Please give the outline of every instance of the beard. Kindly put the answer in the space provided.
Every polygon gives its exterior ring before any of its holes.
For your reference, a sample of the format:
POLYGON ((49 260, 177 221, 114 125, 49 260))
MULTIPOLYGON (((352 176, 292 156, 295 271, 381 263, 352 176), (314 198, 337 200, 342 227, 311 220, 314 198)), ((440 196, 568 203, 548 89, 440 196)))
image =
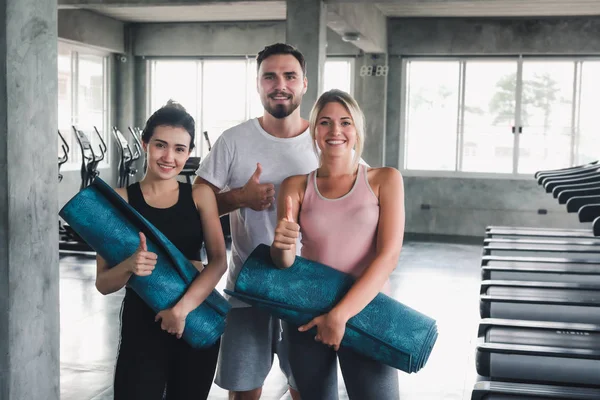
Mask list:
POLYGON ((264 109, 276 119, 282 119, 288 116, 296 110, 300 106, 301 98, 290 98, 293 100, 288 104, 278 104, 272 107, 269 103, 269 97, 262 102, 264 109))

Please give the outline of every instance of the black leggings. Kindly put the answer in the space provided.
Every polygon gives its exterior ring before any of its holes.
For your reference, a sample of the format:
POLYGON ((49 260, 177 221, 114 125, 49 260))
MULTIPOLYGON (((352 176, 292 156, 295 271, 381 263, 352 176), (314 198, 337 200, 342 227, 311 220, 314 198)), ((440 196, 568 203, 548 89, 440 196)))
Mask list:
POLYGON ((121 340, 115 373, 114 390, 114 400, 160 400, 164 399, 169 400, 196 400, 207 399, 214 377, 219 347, 219 342, 207 349, 194 349, 184 341, 162 330, 159 322, 154 322, 155 314, 152 309, 145 304, 138 295, 128 288, 124 299, 121 320, 121 340))

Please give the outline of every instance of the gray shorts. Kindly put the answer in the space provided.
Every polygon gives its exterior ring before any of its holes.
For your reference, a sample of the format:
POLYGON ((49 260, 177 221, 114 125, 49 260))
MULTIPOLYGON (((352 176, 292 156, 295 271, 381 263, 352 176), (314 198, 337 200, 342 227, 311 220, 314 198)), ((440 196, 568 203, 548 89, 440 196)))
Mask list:
POLYGON ((271 369, 274 353, 278 356, 280 368, 288 380, 288 385, 295 389, 297 388, 293 379, 288 359, 288 344, 282 333, 282 322, 264 311, 255 307, 232 308, 226 316, 226 327, 221 339, 215 382, 219 387, 231 391, 247 391, 262 387, 265 380, 271 369))

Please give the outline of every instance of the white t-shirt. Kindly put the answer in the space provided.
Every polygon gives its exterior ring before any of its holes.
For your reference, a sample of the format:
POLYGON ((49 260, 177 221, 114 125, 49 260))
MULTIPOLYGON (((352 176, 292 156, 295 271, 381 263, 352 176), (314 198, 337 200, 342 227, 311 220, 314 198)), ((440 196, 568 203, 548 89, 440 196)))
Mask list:
MULTIPOLYGON (((273 183, 277 197, 282 180, 290 176, 310 173, 318 167, 318 159, 313 149, 309 129, 294 138, 278 138, 271 135, 262 128, 257 119, 251 119, 224 132, 215 143, 208 155, 202 162, 196 172, 198 176, 221 189, 235 189, 243 186, 256 170, 256 164, 261 163, 262 173, 259 179, 259 183, 273 183)), ((272 245, 277 219, 276 203, 268 209, 256 212, 250 208, 241 208, 230 213, 232 245, 232 257, 228 272, 226 288, 232 291, 242 265, 252 251, 261 243, 272 245)), ((234 308, 248 305, 234 298, 228 299, 234 308)), ((300 242, 298 241, 296 254, 300 254, 300 242)))

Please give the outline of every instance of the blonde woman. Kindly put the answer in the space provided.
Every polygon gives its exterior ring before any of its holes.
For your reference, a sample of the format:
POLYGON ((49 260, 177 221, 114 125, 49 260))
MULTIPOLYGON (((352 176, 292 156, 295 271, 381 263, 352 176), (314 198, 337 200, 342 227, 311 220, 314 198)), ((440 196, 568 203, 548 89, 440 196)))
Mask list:
POLYGON ((356 278, 355 284, 331 311, 314 319, 303 326, 285 330, 289 336, 291 368, 303 399, 337 399, 337 363, 338 359, 350 399, 399 399, 397 370, 340 346, 347 321, 362 310, 380 291, 388 292, 390 275, 397 265, 402 245, 404 229, 403 180, 398 170, 391 168, 371 168, 359 163, 364 145, 364 116, 355 100, 347 93, 333 89, 321 95, 312 110, 310 117, 310 131, 320 162, 319 168, 309 174, 289 177, 282 184, 278 198, 278 220, 271 252, 274 261, 279 268, 290 267, 295 259, 297 238, 302 234, 301 255, 352 275, 356 278), (314 326, 317 332, 316 337, 306 332, 314 326))

